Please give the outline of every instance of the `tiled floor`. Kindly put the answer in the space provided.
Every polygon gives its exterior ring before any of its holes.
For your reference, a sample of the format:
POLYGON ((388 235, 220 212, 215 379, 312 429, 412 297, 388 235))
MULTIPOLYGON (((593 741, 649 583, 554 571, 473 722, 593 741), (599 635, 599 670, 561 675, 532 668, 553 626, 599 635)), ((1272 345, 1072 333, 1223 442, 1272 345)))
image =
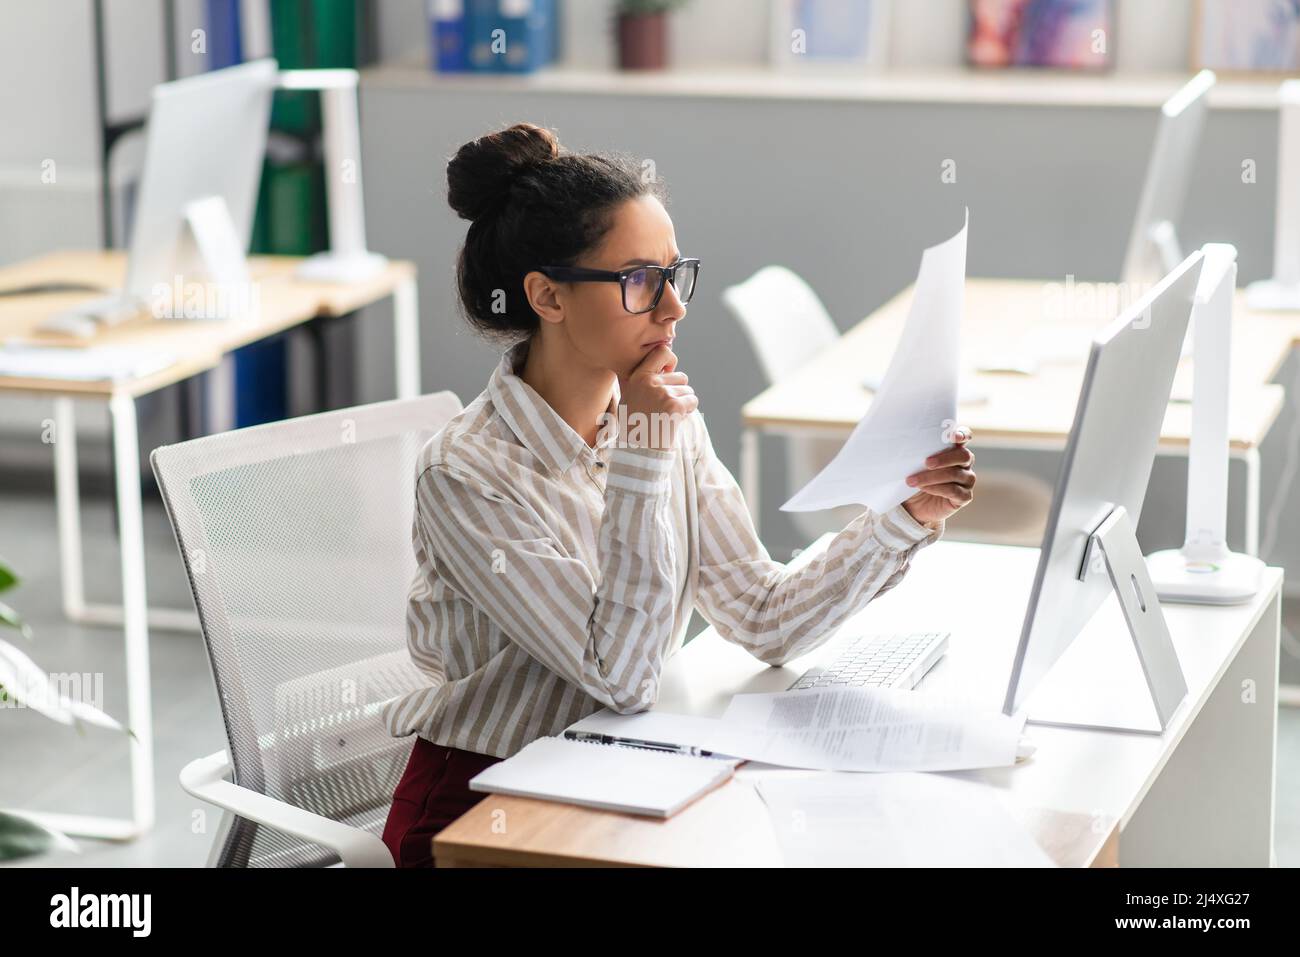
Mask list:
MULTIPOLYGON (((207 859, 219 812, 191 799, 177 784, 177 775, 186 762, 225 747, 224 731, 206 657, 199 635, 153 630, 150 645, 155 730, 157 825, 149 836, 127 845, 79 839, 82 853, 57 862, 88 866, 202 866, 207 859)), ((53 500, 46 495, 0 495, 0 550, 25 581, 4 597, 25 614, 36 633, 29 651, 44 671, 104 673, 104 709, 118 717, 126 716, 122 638, 119 630, 69 625, 60 612, 53 500)), ((0 775, 0 806, 126 816, 129 812, 127 748, 122 736, 91 728, 84 736, 23 709, 0 710, 0 750, 6 771, 0 775)), ((1279 865, 1300 867, 1300 709, 1282 709, 1278 739, 1276 850, 1279 865)), ((189 593, 161 505, 151 504, 145 512, 149 600, 155 606, 190 608, 189 593)), ((112 600, 117 590, 117 562, 111 512, 105 500, 89 501, 84 511, 84 543, 90 600, 112 600)), ((1284 653, 1283 679, 1300 685, 1300 660, 1284 653)), ((1292 634, 1300 636, 1300 602, 1290 602, 1285 617, 1292 634)), ((29 866, 54 862, 48 858, 29 862, 29 866)))

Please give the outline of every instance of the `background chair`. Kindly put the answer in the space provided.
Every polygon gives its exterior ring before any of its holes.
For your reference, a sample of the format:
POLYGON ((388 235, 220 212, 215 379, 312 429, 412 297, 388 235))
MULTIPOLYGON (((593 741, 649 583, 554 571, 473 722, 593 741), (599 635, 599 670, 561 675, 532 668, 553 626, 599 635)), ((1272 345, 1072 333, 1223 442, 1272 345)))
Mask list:
MULTIPOLYGON (((722 301, 737 320, 753 348, 768 385, 778 382, 837 341, 841 335, 817 294, 800 276, 784 266, 765 266, 748 279, 723 291, 722 301)), ((945 524, 945 539, 1034 546, 1040 545, 1051 501, 1052 486, 1035 475, 1015 470, 976 466, 979 479, 976 498, 945 524)), ((843 445, 843 439, 791 436, 785 437, 788 494, 793 494, 826 466, 843 445)), ((862 510, 854 505, 816 512, 788 513, 804 541, 811 541, 827 532, 839 531, 862 510)))
MULTIPOLYGON (((740 284, 723 289, 723 303, 735 317, 754 351, 767 385, 776 384, 840 338, 840 333, 816 293, 796 272, 777 264, 764 267, 740 284)), ((843 446, 843 439, 789 435, 784 438, 788 493, 798 490, 824 468, 843 446)), ((825 533, 840 530, 863 510, 857 506, 847 506, 824 511, 788 513, 804 542, 811 542, 825 533)))
POLYGON ((378 715, 384 702, 425 684, 406 651, 405 605, 415 569, 411 538, 416 460, 421 448, 462 406, 454 394, 443 392, 252 427, 157 449, 150 457, 191 585, 226 725, 229 749, 189 763, 179 776, 185 791, 226 811, 208 864, 225 867, 300 866, 394 866, 380 835, 414 741, 389 736, 378 715))

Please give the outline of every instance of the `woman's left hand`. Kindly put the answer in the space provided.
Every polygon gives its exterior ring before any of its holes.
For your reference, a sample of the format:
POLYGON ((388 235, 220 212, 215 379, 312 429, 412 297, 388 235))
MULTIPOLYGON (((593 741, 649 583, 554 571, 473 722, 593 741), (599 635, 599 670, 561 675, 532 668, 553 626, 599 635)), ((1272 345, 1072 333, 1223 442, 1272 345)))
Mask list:
POLYGON ((932 527, 954 513, 972 500, 976 477, 973 467, 974 455, 965 445, 971 440, 970 430, 958 429, 952 446, 927 458, 925 470, 909 476, 907 483, 920 490, 901 504, 917 522, 932 527))

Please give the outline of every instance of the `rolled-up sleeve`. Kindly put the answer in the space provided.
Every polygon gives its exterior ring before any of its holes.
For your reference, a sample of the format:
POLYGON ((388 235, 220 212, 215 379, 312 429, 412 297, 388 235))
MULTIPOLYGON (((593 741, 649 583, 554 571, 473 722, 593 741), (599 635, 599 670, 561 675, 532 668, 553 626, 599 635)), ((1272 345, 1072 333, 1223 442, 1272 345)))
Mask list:
POLYGON ((734 477, 716 455, 702 417, 698 419, 694 454, 700 524, 698 609, 725 639, 737 643, 766 664, 779 665, 817 648, 843 621, 900 581, 916 551, 942 536, 943 522, 932 528, 918 523, 901 504, 881 514, 866 509, 833 538, 821 554, 795 571, 772 559, 756 534, 751 516, 734 477))
POLYGON ((439 464, 423 471, 417 484, 417 526, 450 585, 494 621, 509 638, 548 669, 617 712, 628 713, 652 706, 657 698, 662 657, 672 628, 676 565, 669 510, 672 469, 678 452, 641 448, 613 449, 606 479, 604 511, 597 542, 598 582, 580 556, 564 554, 534 509, 450 466, 439 464))

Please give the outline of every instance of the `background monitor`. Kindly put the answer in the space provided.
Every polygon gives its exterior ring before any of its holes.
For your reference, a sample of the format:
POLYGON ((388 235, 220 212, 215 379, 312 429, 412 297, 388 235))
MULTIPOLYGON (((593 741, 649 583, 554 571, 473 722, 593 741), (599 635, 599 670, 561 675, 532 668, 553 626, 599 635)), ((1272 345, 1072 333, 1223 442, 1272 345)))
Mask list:
POLYGON ((100 328, 133 319, 146 309, 161 318, 223 318, 257 311, 256 294, 249 280, 246 256, 249 247, 268 133, 272 96, 278 72, 277 61, 267 58, 155 86, 147 122, 144 164, 131 227, 126 281, 123 289, 75 304, 46 318, 38 328, 42 331, 88 338, 100 328), (195 297, 188 284, 204 279, 214 286, 195 297))
POLYGON ((1133 284, 1155 284, 1183 260, 1176 232, 1193 169, 1208 107, 1207 95, 1217 79, 1211 70, 1203 70, 1163 104, 1141 195, 1133 223, 1121 275, 1123 282, 1133 284))
POLYGON ((267 58, 155 86, 148 119, 145 160, 131 234, 126 296, 147 302, 156 284, 172 284, 176 276, 200 278, 228 265, 212 258, 230 259, 229 248, 201 249, 194 242, 193 228, 212 229, 218 242, 236 243, 241 263, 249 247, 267 138, 277 63, 267 58), (217 202, 197 206, 212 217, 204 223, 193 222, 196 202, 213 199, 217 202), (234 236, 220 235, 229 227, 234 236))

